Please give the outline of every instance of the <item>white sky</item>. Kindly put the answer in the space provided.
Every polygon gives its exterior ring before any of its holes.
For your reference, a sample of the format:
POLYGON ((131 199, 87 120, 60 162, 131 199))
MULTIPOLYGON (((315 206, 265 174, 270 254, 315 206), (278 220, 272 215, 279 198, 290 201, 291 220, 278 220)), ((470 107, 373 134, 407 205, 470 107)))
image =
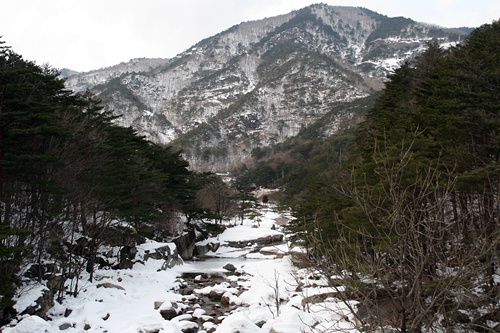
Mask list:
POLYGON ((114 65, 134 58, 145 57, 171 58, 203 39, 214 35, 238 23, 275 16, 321 2, 331 5, 352 6, 361 6, 390 17, 401 16, 422 22, 448 27, 475 27, 500 19, 500 0, 422 0, 416 1, 400 0, 197 0, 0 0, 0 35, 5 43, 26 59, 34 61, 39 65, 47 63, 56 68, 68 68, 79 71, 86 71, 114 65))

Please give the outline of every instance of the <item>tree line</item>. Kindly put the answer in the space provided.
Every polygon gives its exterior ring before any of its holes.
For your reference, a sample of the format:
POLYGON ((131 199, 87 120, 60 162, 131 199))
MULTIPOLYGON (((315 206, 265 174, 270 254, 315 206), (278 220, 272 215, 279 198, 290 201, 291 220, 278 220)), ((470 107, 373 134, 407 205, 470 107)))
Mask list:
POLYGON ((148 141, 131 129, 113 125, 114 115, 104 111, 100 100, 89 92, 77 93, 67 90, 57 70, 28 61, 0 41, 0 305, 2 309, 12 305, 21 267, 31 266, 30 276, 39 280, 44 278, 44 262, 54 262, 62 277, 58 287, 61 298, 65 292, 64 281, 68 278, 76 279, 70 293, 77 294, 77 280, 80 272, 87 270, 92 278, 99 246, 104 242, 114 242, 121 246, 139 241, 144 237, 161 240, 171 239, 178 232, 175 221, 183 216, 188 223, 198 218, 207 217, 218 221, 236 213, 228 208, 235 199, 222 197, 229 194, 223 182, 212 174, 191 172, 180 152, 169 146, 161 146, 148 141))
POLYGON ((332 163, 330 170, 317 173, 294 208, 296 218, 290 226, 293 241, 305 246, 315 266, 336 279, 331 285, 341 284, 346 289, 336 288, 337 293, 351 309, 360 327, 367 331, 392 327, 401 332, 446 331, 493 331, 492 324, 500 322, 498 299, 500 236, 499 210, 500 102, 500 21, 476 28, 463 43, 445 50, 434 41, 429 43, 427 51, 412 61, 406 63, 389 76, 385 88, 351 138, 352 148, 343 163, 332 163), (358 307, 353 306, 352 300, 358 301, 358 307))
POLYGON ((496 22, 476 28, 464 42, 444 50, 435 41, 431 41, 426 52, 404 64, 388 77, 383 91, 355 104, 340 105, 341 108, 358 108, 352 113, 365 119, 358 124, 351 123, 337 134, 323 139, 316 127, 306 128, 302 134, 276 147, 255 148, 252 152, 254 161, 237 170, 238 182, 280 187, 282 191, 282 204, 293 208, 295 218, 289 226, 290 239, 308 249, 308 258, 328 276, 336 276, 330 283, 349 287, 336 289, 336 295, 345 300, 362 328, 368 331, 390 327, 406 332, 455 330, 460 331, 489 331, 493 322, 499 322, 498 287, 500 242, 499 206, 500 94, 500 24, 496 22), (351 305, 353 300, 357 300, 359 308, 351 305))

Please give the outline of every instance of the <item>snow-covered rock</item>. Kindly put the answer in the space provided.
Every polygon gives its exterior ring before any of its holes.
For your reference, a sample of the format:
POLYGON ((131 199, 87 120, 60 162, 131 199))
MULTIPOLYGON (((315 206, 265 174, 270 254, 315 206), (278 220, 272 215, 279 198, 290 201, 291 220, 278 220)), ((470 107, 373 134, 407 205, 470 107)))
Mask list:
MULTIPOLYGON (((164 257, 149 256, 148 260, 135 262, 131 269, 117 269, 101 268, 94 271, 94 282, 89 282, 87 273, 82 273, 77 296, 68 295, 60 303, 56 302, 47 314, 47 321, 35 316, 26 317, 19 322, 1 328, 3 333, 45 333, 118 332, 122 333, 153 332, 176 333, 195 331, 239 333, 260 332, 294 332, 293 328, 307 331, 307 324, 317 324, 322 317, 328 318, 329 313, 321 313, 323 317, 311 315, 303 310, 302 301, 305 296, 296 293, 297 276, 290 258, 263 255, 255 252, 253 245, 247 248, 230 248, 227 244, 241 239, 243 232, 249 240, 277 233, 275 222, 283 214, 275 211, 269 206, 262 211, 259 226, 253 227, 255 220, 246 219, 240 224, 227 229, 218 237, 223 244, 204 261, 188 261, 170 268, 164 268, 164 257), (229 263, 237 269, 230 272, 222 267, 229 263), (280 301, 280 307, 276 309, 276 299, 280 301), (184 277, 187 273, 191 278, 184 277)), ((140 260, 144 255, 166 247, 175 252, 173 243, 158 243, 149 241, 137 247, 137 256, 140 260)), ((32 297, 19 298, 19 304, 30 305, 44 289, 34 288, 32 297)), ((285 243, 275 245, 284 253, 288 252, 285 243)), ((321 292, 320 287, 306 291, 310 295, 321 292)), ((315 311, 320 313, 321 303, 315 311)))
POLYGON ((55 332, 55 331, 50 324, 41 318, 37 316, 29 316, 20 321, 14 328, 10 329, 6 329, 2 332, 9 333, 51 333, 55 332))
POLYGON ((216 329, 215 333, 260 333, 265 332, 251 321, 248 316, 243 313, 237 313, 230 316, 224 320, 220 326, 216 329))

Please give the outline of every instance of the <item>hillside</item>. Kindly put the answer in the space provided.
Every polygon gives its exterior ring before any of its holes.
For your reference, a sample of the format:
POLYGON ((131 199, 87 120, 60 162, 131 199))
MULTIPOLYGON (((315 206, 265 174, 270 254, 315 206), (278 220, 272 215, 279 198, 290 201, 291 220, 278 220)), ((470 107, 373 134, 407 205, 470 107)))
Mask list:
MULTIPOLYGON (((123 126, 132 126, 142 135, 154 142, 174 145, 184 151, 184 156, 195 170, 224 170, 241 162, 254 148, 272 145, 294 136, 301 130, 328 113, 336 103, 353 101, 381 89, 386 76, 403 62, 422 52, 430 40, 435 39, 442 45, 458 42, 465 35, 462 31, 441 28, 420 23, 402 17, 390 18, 363 8, 330 6, 317 4, 280 16, 242 23, 201 41, 173 59, 136 59, 112 67, 74 75, 68 78, 67 87, 75 91, 91 90, 104 101, 106 108, 121 116, 116 122, 123 126)), ((330 132, 335 133, 338 120, 331 122, 330 132)))

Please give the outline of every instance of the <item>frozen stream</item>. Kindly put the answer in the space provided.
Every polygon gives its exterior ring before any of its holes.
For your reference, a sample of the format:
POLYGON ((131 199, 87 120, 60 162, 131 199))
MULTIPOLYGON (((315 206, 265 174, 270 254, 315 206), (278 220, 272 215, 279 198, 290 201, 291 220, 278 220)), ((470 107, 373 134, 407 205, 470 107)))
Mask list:
POLYGON ((226 264, 230 264, 234 265, 237 269, 242 268, 249 264, 257 264, 263 261, 274 260, 271 258, 262 258, 248 259, 244 257, 231 258, 215 257, 206 257, 201 260, 189 261, 185 261, 183 265, 180 265, 174 268, 174 269, 180 273, 195 273, 212 275, 213 274, 225 274, 229 272, 228 270, 223 268, 226 264))
MULTIPOLYGON (((305 311, 301 303, 304 297, 321 291, 316 280, 310 283, 305 274, 298 276, 288 254, 287 242, 260 247, 251 241, 283 233, 278 226, 284 215, 265 207, 259 220, 245 220, 243 224, 229 226, 223 233, 205 241, 220 244, 218 250, 206 254, 213 257, 197 261, 187 261, 182 265, 164 269, 165 260, 156 259, 141 260, 135 263, 132 269, 99 269, 95 271, 95 279, 91 283, 85 273, 81 276, 78 297, 67 297, 60 303, 56 302, 44 318, 33 315, 22 318, 20 322, 13 322, 1 328, 3 333, 164 333, 285 333, 312 332, 309 327, 326 328, 319 325, 326 309, 334 308, 333 318, 346 317, 336 303, 323 304, 314 312, 305 311), (312 286, 297 293, 297 281, 299 277, 304 285, 312 286), (228 263, 234 265, 235 272, 222 268, 228 263)), ((20 313, 42 294, 45 287, 35 282, 18 298, 17 309, 20 313)), ((157 243, 152 241, 137 247, 141 257, 148 251, 164 246, 174 246, 170 243, 157 243)), ((341 332, 348 332, 352 324, 342 321, 341 332)), ((323 318, 332 318, 332 309, 328 310, 323 318)))
POLYGON ((290 291, 294 289, 291 273, 291 263, 286 255, 288 247, 280 227, 276 225, 276 218, 282 216, 272 211, 267 211, 261 220, 257 224, 253 221, 228 227, 224 232, 216 237, 207 239, 199 244, 210 242, 220 244, 216 252, 210 252, 199 260, 187 261, 173 268, 178 273, 180 286, 176 292, 183 296, 177 307, 188 306, 190 310, 184 312, 193 315, 198 327, 202 331, 211 332, 215 330, 224 332, 225 328, 219 326, 229 318, 227 325, 234 319, 241 322, 236 326, 250 327, 254 330, 258 330, 271 318, 277 314, 276 303, 276 297, 286 300, 290 291), (257 240, 272 236, 283 236, 283 241, 263 245, 257 240), (243 317, 239 318, 243 313, 249 313, 243 317))

